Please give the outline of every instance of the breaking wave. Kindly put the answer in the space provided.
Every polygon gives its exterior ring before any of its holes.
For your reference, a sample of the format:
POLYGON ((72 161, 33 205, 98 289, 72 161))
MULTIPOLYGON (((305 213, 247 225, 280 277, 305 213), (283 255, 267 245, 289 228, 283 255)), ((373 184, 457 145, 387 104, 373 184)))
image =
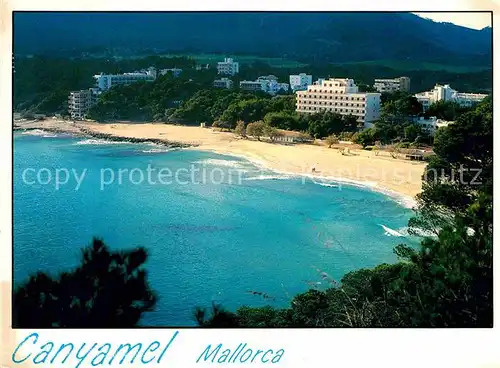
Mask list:
POLYGON ((396 230, 390 228, 384 225, 380 224, 378 225, 383 228, 384 232, 384 235, 389 236, 402 237, 406 236, 400 232, 396 230))
POLYGON ((29 130, 21 133, 21 134, 26 135, 38 136, 48 138, 52 138, 57 137, 57 135, 40 129, 35 129, 33 130, 29 130))
POLYGON ((141 152, 146 153, 163 153, 168 152, 173 150, 175 149, 161 148, 151 148, 153 149, 141 150, 141 152))
POLYGON ((203 165, 220 166, 222 166, 232 168, 241 169, 245 169, 246 167, 242 162, 238 161, 227 160, 215 159, 204 159, 206 160, 196 161, 192 163, 203 165))
POLYGON ((122 144, 127 142, 112 141, 101 139, 84 139, 86 140, 79 141, 73 144, 78 145, 101 145, 118 144, 122 144))
POLYGON ((253 177, 248 177, 243 180, 278 180, 289 179, 289 177, 288 176, 280 175, 261 175, 253 177))
POLYGON ((331 187, 335 188, 339 187, 338 185, 330 183, 325 183, 317 182, 313 181, 314 183, 315 184, 326 187, 331 187))

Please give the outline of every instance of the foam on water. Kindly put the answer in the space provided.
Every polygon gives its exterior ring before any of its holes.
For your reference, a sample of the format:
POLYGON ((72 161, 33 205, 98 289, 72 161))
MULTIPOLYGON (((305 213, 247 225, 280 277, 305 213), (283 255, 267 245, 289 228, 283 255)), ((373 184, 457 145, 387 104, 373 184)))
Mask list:
POLYGON ((277 180, 290 179, 290 177, 289 176, 279 175, 258 175, 260 176, 248 177, 243 179, 249 181, 258 180, 277 180))
POLYGON ((339 186, 335 184, 330 183, 326 183, 318 182, 313 181, 313 183, 321 186, 327 187, 338 188, 339 186))
POLYGON ((20 133, 24 135, 38 136, 46 138, 52 138, 57 137, 57 134, 55 134, 39 129, 33 129, 35 130, 30 130, 20 133))
POLYGON ((95 139, 91 138, 93 139, 87 139, 76 142, 74 145, 103 145, 118 144, 122 144, 127 143, 129 142, 110 141, 111 140, 99 139, 95 139))
POLYGON ((150 148, 152 149, 142 150, 141 151, 141 152, 146 153, 162 153, 169 152, 174 150, 176 149, 160 148, 150 148))
POLYGON ((216 159, 206 159, 204 160, 198 161, 194 161, 193 163, 202 165, 219 166, 220 166, 237 169, 244 169, 248 168, 248 165, 244 165, 244 163, 239 161, 230 160, 216 159))
POLYGON ((383 228, 384 232, 384 235, 388 236, 403 237, 405 236, 399 232, 384 225, 380 224, 378 225, 383 228))

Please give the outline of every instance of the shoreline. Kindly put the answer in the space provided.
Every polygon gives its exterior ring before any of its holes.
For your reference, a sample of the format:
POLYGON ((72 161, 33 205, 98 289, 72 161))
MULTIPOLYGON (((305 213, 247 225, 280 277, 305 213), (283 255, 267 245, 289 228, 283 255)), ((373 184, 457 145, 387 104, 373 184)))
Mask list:
POLYGON ((371 151, 353 150, 352 156, 343 156, 336 150, 314 145, 299 144, 289 145, 276 144, 239 138, 232 133, 220 132, 207 128, 179 126, 155 123, 133 124, 116 123, 102 124, 90 122, 69 123, 64 121, 46 120, 33 122, 15 122, 13 131, 31 131, 36 129, 53 133, 60 133, 106 140, 133 143, 150 143, 173 148, 191 149, 242 158, 256 166, 276 173, 293 177, 304 177, 312 180, 356 186, 384 194, 406 208, 412 208, 416 203, 414 196, 421 191, 421 177, 426 164, 375 156, 371 151), (314 174, 310 171, 312 167, 320 168, 314 174))
POLYGON ((237 158, 243 159, 260 168, 271 171, 277 174, 288 176, 291 178, 306 178, 319 185, 326 184, 335 184, 351 186, 373 191, 385 195, 395 201, 402 206, 409 209, 413 209, 417 203, 414 197, 392 190, 378 186, 376 182, 370 182, 338 177, 328 176, 315 176, 311 174, 281 171, 267 165, 263 162, 254 160, 247 156, 234 153, 230 153, 223 151, 204 149, 201 147, 187 147, 190 149, 206 152, 211 152, 217 154, 231 156, 237 158), (316 183, 316 181, 323 181, 326 183, 316 183))
POLYGON ((26 131, 32 131, 39 130, 45 132, 58 134, 68 134, 74 136, 95 138, 108 141, 128 143, 148 143, 173 148, 186 148, 193 147, 192 145, 160 139, 150 138, 138 138, 112 135, 112 134, 101 133, 86 129, 81 129, 79 132, 75 131, 70 131, 62 129, 46 127, 42 128, 34 127, 22 128, 24 127, 14 127, 13 132, 26 131))

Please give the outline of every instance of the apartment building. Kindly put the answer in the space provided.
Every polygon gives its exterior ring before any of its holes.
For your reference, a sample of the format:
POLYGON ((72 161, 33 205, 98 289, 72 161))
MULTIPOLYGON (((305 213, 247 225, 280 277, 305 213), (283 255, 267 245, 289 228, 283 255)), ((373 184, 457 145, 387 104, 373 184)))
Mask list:
POLYGON ((427 119, 423 118, 425 117, 421 117, 415 122, 418 124, 423 128, 421 129, 432 136, 434 136, 438 129, 448 126, 448 125, 453 123, 453 121, 448 121, 440 119, 438 119, 435 117, 431 117, 427 119))
POLYGON ((225 75, 229 75, 233 76, 238 73, 239 73, 239 63, 234 61, 232 58, 225 58, 223 62, 218 62, 217 65, 217 70, 218 74, 225 75))
POLYGON ((485 94, 469 93, 465 93, 457 92, 454 97, 456 102, 461 106, 464 107, 471 107, 476 104, 480 102, 489 95, 485 94))
POLYGON ((106 74, 102 73, 94 76, 95 81, 96 79, 96 87, 103 91, 109 90, 111 88, 118 85, 128 85, 136 82, 143 81, 150 82, 156 80, 156 71, 153 67, 144 71, 135 72, 131 73, 115 74, 106 74))
POLYGON ((309 86, 306 91, 296 91, 296 111, 300 113, 315 113, 323 111, 328 111, 337 113, 343 115, 353 115, 357 117, 357 121, 363 124, 365 128, 372 127, 374 122, 380 117, 380 93, 361 93, 352 79, 345 78, 341 79, 337 78, 322 79, 309 86))
POLYGON ((240 89, 248 91, 262 91, 264 87, 263 86, 263 82, 261 81, 250 81, 244 80, 239 82, 240 89))
POLYGON ((87 90, 73 91, 69 93, 68 100, 68 111, 72 119, 77 120, 83 120, 86 116, 92 106, 97 103, 97 99, 98 95, 96 91, 92 89, 87 90))
POLYGON ((266 76, 261 76, 255 81, 240 81, 240 89, 251 91, 256 91, 260 90, 273 95, 281 91, 288 91, 289 87, 288 83, 282 83, 278 82, 277 77, 273 75, 266 76))
POLYGON ((451 88, 449 84, 441 85, 437 83, 432 90, 419 93, 414 95, 417 99, 423 106, 425 112, 430 106, 432 104, 439 101, 452 102, 458 103, 461 107, 470 107, 478 103, 488 96, 487 94, 465 93, 459 92, 451 88))
POLYGON ((281 91, 285 91, 285 92, 289 90, 289 84, 287 83, 282 83, 278 82, 278 78, 276 76, 272 75, 267 75, 269 76, 262 76, 258 77, 257 81, 262 83, 262 90, 265 92, 273 95, 281 91))
POLYGON ((278 93, 279 92, 288 92, 289 90, 289 84, 287 83, 281 83, 277 81, 273 80, 264 80, 263 83, 263 91, 265 92, 273 95, 278 93))
POLYGON ((297 75, 291 75, 289 76, 290 88, 291 88, 293 92, 295 92, 299 90, 307 90, 307 87, 312 84, 312 75, 308 75, 304 73, 301 73, 297 75))
POLYGON ((222 79, 218 79, 214 80, 213 85, 214 87, 219 88, 231 89, 233 86, 233 81, 228 78, 220 78, 222 79))
POLYGON ((389 79, 375 79, 375 82, 373 86, 377 91, 381 93, 386 92, 392 93, 398 91, 404 91, 408 92, 410 89, 410 78, 405 76, 397 78, 389 79))

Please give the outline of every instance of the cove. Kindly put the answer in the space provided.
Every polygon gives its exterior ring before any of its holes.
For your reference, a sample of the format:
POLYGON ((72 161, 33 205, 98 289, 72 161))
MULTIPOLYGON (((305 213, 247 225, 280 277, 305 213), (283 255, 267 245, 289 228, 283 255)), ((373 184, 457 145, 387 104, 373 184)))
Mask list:
POLYGON ((113 250, 145 246, 150 254, 146 267, 151 286, 160 295, 155 311, 144 314, 141 326, 194 326, 192 311, 195 306, 210 306, 213 301, 223 304, 227 309, 234 310, 242 305, 261 306, 269 304, 279 307, 288 306, 291 297, 312 287, 323 290, 329 286, 320 276, 323 271, 338 281, 346 272, 396 260, 392 249, 402 242, 407 242, 406 227, 412 212, 386 196, 367 189, 343 184, 340 191, 334 184, 325 185, 260 170, 250 162, 239 158, 194 150, 175 150, 143 144, 120 143, 65 136, 47 137, 16 134, 14 140, 14 284, 22 282, 31 274, 39 270, 54 274, 79 265, 81 248, 89 243, 92 236, 100 236, 113 250), (192 165, 205 169, 216 168, 226 173, 236 169, 243 172, 241 184, 215 184, 199 180, 197 185, 137 185, 127 182, 100 190, 100 169, 146 169, 148 165, 158 170, 167 167, 171 170, 187 169, 192 165), (29 168, 65 168, 80 173, 87 169, 85 178, 76 192, 74 186, 60 186, 26 185, 22 180, 22 172, 29 168))

